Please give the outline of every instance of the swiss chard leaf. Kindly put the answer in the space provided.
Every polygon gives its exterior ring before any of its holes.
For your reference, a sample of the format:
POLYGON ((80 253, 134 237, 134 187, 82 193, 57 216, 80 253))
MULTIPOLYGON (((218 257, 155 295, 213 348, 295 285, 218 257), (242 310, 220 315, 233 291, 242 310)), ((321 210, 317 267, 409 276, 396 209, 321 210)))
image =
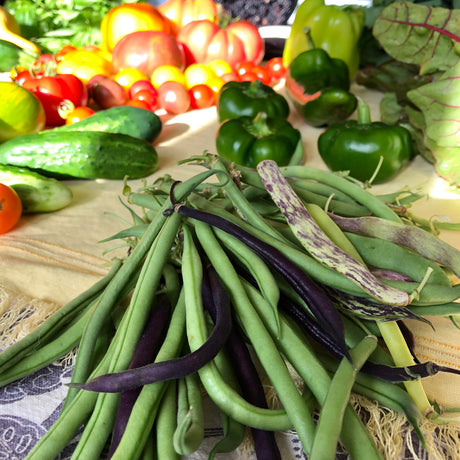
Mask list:
POLYGON ((419 65, 421 74, 431 72, 435 69, 440 70, 446 70, 457 62, 459 58, 455 48, 460 45, 460 10, 454 10, 443 8, 427 6, 404 1, 399 1, 391 4, 385 8, 374 22, 373 34, 388 54, 398 60, 404 62, 419 65))

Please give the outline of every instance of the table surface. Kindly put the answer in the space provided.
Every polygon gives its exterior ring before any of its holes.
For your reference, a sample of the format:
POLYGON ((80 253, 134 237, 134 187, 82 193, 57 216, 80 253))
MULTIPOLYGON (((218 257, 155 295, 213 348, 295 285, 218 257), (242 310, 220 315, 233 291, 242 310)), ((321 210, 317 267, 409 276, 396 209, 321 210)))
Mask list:
MULTIPOLYGON (((98 180, 93 181, 71 180, 66 182, 72 190, 74 198, 70 206, 54 213, 23 216, 18 226, 10 233, 0 236, 0 304, 11 296, 23 296, 31 301, 62 305, 90 286, 108 270, 108 260, 117 252, 105 252, 115 244, 100 241, 126 227, 130 215, 120 201, 123 185, 120 181, 98 180)), ((0 389, 0 458, 23 458, 30 447, 47 429, 55 419, 65 392, 63 385, 68 379, 72 369, 65 362, 47 367, 45 371, 0 389)), ((163 125, 162 133, 155 143, 159 156, 159 167, 156 173, 147 179, 148 183, 165 174, 170 174, 177 179, 185 179, 201 169, 190 165, 177 166, 177 161, 207 150, 215 152, 215 134, 218 126, 214 107, 175 116, 161 114, 163 125)), ((452 190, 434 172, 433 166, 418 156, 391 182, 373 188, 374 193, 384 193, 408 187, 412 190, 421 190, 428 195, 414 205, 413 211, 421 217, 429 218, 433 216, 460 222, 460 194, 452 190)), ((322 169, 326 168, 317 152, 316 141, 322 129, 306 126, 293 110, 289 119, 302 133, 307 165, 322 169)), ((355 85, 352 91, 370 104, 373 119, 378 119, 378 104, 381 94, 355 85)), ((460 249, 460 234, 456 232, 443 232, 440 237, 460 249)), ((142 180, 128 182, 134 190, 143 184, 142 180)), ((295 452, 291 443, 296 438, 289 438, 290 451, 295 452)))

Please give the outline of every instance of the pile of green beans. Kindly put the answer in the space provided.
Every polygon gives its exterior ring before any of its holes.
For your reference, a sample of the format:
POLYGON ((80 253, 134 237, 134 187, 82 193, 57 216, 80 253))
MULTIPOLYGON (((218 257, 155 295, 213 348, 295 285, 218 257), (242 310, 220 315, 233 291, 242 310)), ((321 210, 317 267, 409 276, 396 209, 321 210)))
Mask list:
MULTIPOLYGON (((374 217, 392 233, 393 225, 412 226, 403 215, 416 195, 405 192, 378 197, 342 176, 298 166, 280 169, 325 236, 365 269, 393 275, 393 281, 383 278, 379 281, 408 295, 410 304, 394 306, 375 298, 343 273, 315 259, 297 238, 262 183, 257 171, 230 164, 208 153, 186 160, 203 165, 204 171, 179 184, 168 175, 134 192, 125 184, 124 192, 134 225, 107 239, 126 243, 127 257, 115 260, 109 274, 54 315, 29 335, 0 353, 0 382, 2 386, 36 371, 78 346, 77 356, 69 390, 58 419, 32 449, 27 460, 54 460, 83 427, 72 459, 98 460, 108 450, 110 459, 176 459, 200 450, 204 436, 203 393, 211 399, 220 413, 225 433, 208 455, 234 451, 243 441, 247 427, 254 432, 259 458, 280 458, 274 442, 274 432, 294 429, 309 460, 334 460, 339 442, 354 459, 383 459, 381 452, 350 403, 350 393, 358 393, 379 402, 382 406, 404 414, 424 446, 419 424, 425 415, 444 423, 443 417, 426 397, 415 372, 427 372, 428 367, 413 361, 409 344, 402 337, 397 321, 408 317, 427 321, 419 315, 455 317, 459 312, 460 284, 454 285, 449 273, 460 261, 460 253, 451 247, 448 266, 384 237, 363 236, 340 228, 332 216, 348 219, 374 217), (162 335, 144 375, 152 375, 126 399, 124 391, 133 391, 133 382, 114 391, 104 386, 105 379, 115 382, 131 367, 148 330, 149 319, 165 298, 169 304, 167 319, 162 312, 162 335), (231 310, 229 331, 251 362, 244 364, 252 368, 242 383, 229 347, 221 344, 205 363, 193 368, 191 358, 210 346, 214 328, 221 327, 214 314, 219 302, 227 302, 231 310), (279 399, 280 408, 270 408, 267 401, 256 404, 245 397, 249 378, 255 390, 263 387, 255 369, 261 370, 279 399), (178 378, 157 377, 158 362, 165 366, 184 366, 178 378), (376 374, 376 370, 411 369, 396 382, 376 374), (314 304, 317 294, 329 298, 333 311, 318 312, 314 304), (294 276, 285 276, 291 270, 301 270, 309 289, 299 289, 294 276), (388 353, 388 341, 395 342, 388 353)), ((425 230, 427 242, 434 236, 425 230)), ((438 366, 433 371, 450 372, 438 366)))

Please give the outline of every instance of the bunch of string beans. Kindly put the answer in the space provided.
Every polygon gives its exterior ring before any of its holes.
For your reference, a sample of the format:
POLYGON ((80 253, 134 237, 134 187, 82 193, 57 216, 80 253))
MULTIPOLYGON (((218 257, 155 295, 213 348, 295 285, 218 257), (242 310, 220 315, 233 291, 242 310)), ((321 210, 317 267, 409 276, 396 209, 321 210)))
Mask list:
POLYGON ((274 432, 294 429, 309 460, 334 459, 339 441, 353 459, 380 459, 382 455, 349 402, 351 391, 361 394, 405 415, 424 445, 419 423, 424 416, 439 420, 444 417, 425 395, 420 379, 437 372, 456 372, 430 363, 418 363, 412 354, 402 319, 441 315, 454 318, 459 312, 460 285, 451 281, 460 274, 460 253, 420 226, 405 218, 406 209, 417 196, 409 194, 378 197, 342 176, 301 166, 279 168, 271 162, 262 162, 256 171, 225 163, 221 158, 207 153, 188 159, 204 166, 204 171, 179 184, 167 176, 137 191, 124 187, 130 205, 140 206, 142 213, 129 208, 134 224, 108 239, 125 241, 130 250, 124 260, 115 260, 107 276, 64 307, 25 338, 0 353, 0 386, 39 370, 78 345, 78 351, 69 389, 60 416, 29 454, 26 459, 53 460, 84 427, 72 458, 90 460, 106 455, 115 459, 176 459, 199 450, 204 438, 203 390, 220 411, 225 434, 208 455, 233 451, 242 443, 247 426, 251 429, 256 457, 262 459, 281 459, 274 432), (270 408, 264 391, 264 378, 275 391, 281 408, 270 408))

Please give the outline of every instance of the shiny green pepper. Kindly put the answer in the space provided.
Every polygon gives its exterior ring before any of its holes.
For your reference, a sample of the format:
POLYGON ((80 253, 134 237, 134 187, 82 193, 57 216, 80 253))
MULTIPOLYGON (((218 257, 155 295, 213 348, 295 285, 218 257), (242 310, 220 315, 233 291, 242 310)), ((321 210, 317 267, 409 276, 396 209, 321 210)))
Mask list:
POLYGON ((219 121, 223 121, 228 119, 242 117, 240 116, 254 117, 261 112, 265 112, 270 117, 278 117, 287 118, 290 111, 289 105, 284 96, 276 92, 273 88, 259 80, 251 81, 230 81, 223 85, 219 93, 217 104, 217 113, 219 121))
POLYGON ((318 138, 318 150, 321 157, 329 169, 333 171, 349 171, 350 176, 363 182, 368 181, 375 183, 385 182, 394 177, 406 164, 412 158, 412 140, 409 131, 402 126, 390 125, 380 122, 371 122, 368 104, 361 104, 358 108, 358 120, 349 120, 345 122, 329 126, 318 138))
POLYGON ((324 0, 305 0, 297 9, 288 39, 285 44, 283 54, 284 65, 287 67, 298 54, 314 47, 324 49, 332 58, 340 58, 347 64, 350 77, 354 76, 359 66, 359 51, 358 42, 363 31, 365 15, 362 7, 350 5, 343 6, 333 5, 325 5, 324 0), (307 29, 310 36, 306 33, 307 29))
POLYGON ((330 57, 327 52, 319 48, 315 48, 303 52, 296 56, 287 69, 286 85, 287 93, 297 110, 308 124, 316 127, 344 121, 353 113, 357 106, 357 98, 349 91, 350 81, 347 66, 343 60, 330 57))
POLYGON ((268 117, 265 112, 261 112, 254 117, 242 117, 229 119, 221 123, 217 133, 216 142, 217 153, 221 156, 240 165, 255 168, 260 161, 269 159, 273 160, 280 166, 298 163, 303 152, 300 131, 293 127, 284 117, 268 117))

